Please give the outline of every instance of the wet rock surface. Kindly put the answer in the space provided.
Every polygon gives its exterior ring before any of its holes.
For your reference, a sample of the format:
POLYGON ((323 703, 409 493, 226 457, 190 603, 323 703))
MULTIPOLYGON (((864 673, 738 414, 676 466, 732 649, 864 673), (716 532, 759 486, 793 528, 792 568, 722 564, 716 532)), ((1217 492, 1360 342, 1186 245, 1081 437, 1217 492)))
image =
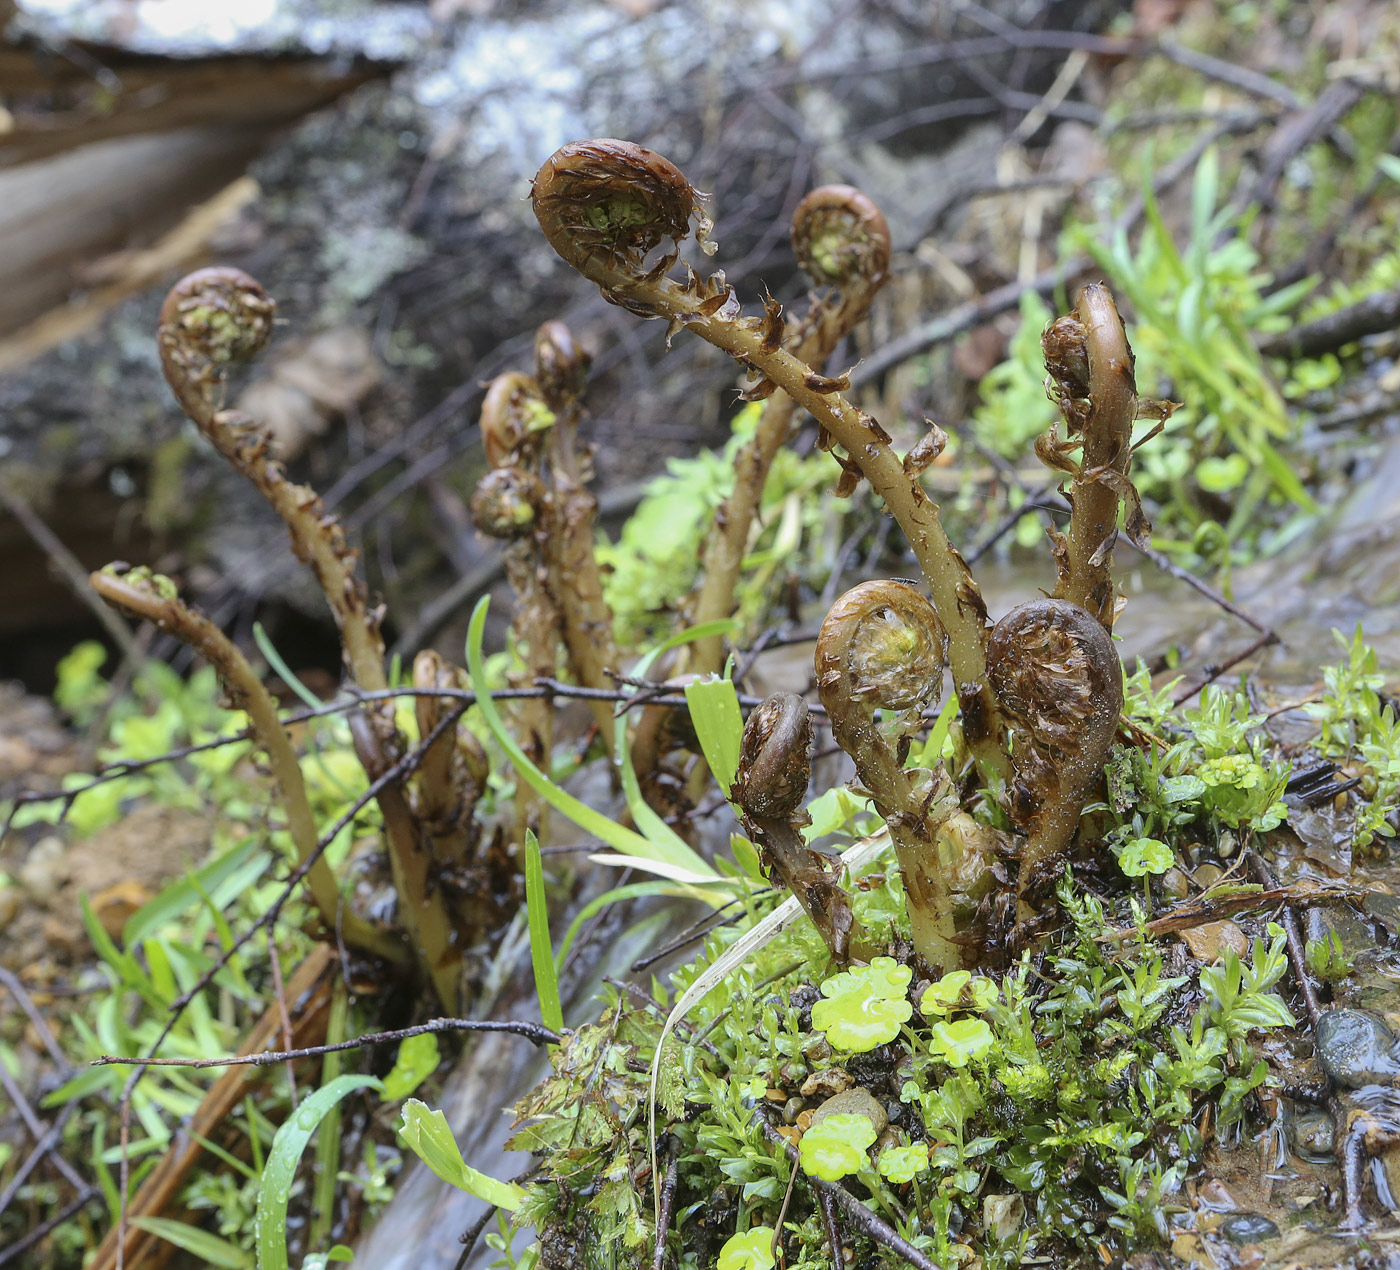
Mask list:
POLYGON ((1315 1030, 1318 1057, 1329 1077, 1340 1086, 1349 1089, 1378 1084, 1391 1084, 1400 1073, 1400 1058, 1396 1052, 1396 1038, 1387 1025, 1371 1014, 1351 1009, 1334 1009, 1323 1014, 1315 1030))
POLYGON ((1288 1139, 1291 1149, 1304 1160, 1314 1163, 1328 1163, 1332 1162, 1335 1143, 1335 1126, 1332 1116, 1324 1110, 1310 1109, 1295 1114, 1288 1125, 1288 1139))
POLYGON ((1219 1228, 1222 1234, 1234 1244, 1243 1245, 1278 1238, 1281 1230, 1274 1221, 1260 1214, 1254 1213, 1240 1213, 1226 1218, 1219 1228))

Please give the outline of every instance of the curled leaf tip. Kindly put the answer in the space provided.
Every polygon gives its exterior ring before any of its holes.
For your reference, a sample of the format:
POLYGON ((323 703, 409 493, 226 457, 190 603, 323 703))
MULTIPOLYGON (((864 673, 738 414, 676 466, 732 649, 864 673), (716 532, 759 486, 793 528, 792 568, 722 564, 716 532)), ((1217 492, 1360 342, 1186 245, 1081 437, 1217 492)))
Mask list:
MULTIPOLYGON (((715 250, 708 236, 714 224, 703 211, 703 196, 668 159, 635 143, 613 139, 595 139, 568 143, 543 164, 532 183, 532 202, 537 219, 554 249, 565 261, 605 289, 643 278, 648 256, 666 240, 678 244, 688 236, 694 219, 698 243, 708 255, 715 250)), ((671 254, 662 270, 675 260, 671 254)))
POLYGON ((743 731, 738 772, 732 793, 748 816, 785 821, 796 816, 806 796, 811 770, 810 756, 813 732, 809 709, 801 697, 791 693, 778 693, 768 698, 751 713, 743 731))
POLYGON ((938 699, 944 662, 944 632, 933 606, 915 588, 895 580, 875 580, 861 584, 845 593, 830 610, 818 636, 815 661, 819 692, 828 710, 838 709, 836 698, 849 698, 892 710, 922 709, 938 699))
POLYGON ((1011 817, 1028 830, 1028 844, 1021 863, 1022 896, 1038 881, 1037 872, 1069 844, 1076 829, 1085 796, 1104 769, 1123 704, 1122 666, 1111 638, 1100 620, 1082 606, 1062 599, 1043 599, 1020 605, 995 624, 988 647, 988 677, 1012 726, 1016 773, 1009 788, 1011 817))
POLYGON ((508 466, 494 469, 481 479, 471 500, 471 514, 476 527, 486 536, 503 539, 519 538, 532 530, 545 498, 545 489, 537 476, 519 467, 508 466))
POLYGON ((553 424, 555 417, 543 399, 540 388, 534 379, 522 372, 506 372, 492 380, 483 401, 480 418, 482 437, 488 463, 494 468, 533 463, 538 456, 540 435, 553 424))
POLYGON ((844 286, 860 278, 868 284, 883 280, 889 269, 892 242, 887 223, 878 206, 867 196, 850 185, 827 185, 808 192, 794 211, 791 229, 793 248, 803 271, 820 285, 844 286))
POLYGON ((591 365, 591 356, 577 343, 568 327, 558 320, 549 320, 537 329, 535 343, 536 365, 536 379, 546 402, 553 408, 578 398, 584 390, 591 365))
POLYGON ((256 280, 242 271, 231 267, 211 267, 192 272, 174 285, 164 301, 159 318, 159 341, 168 379, 177 374, 186 379, 216 380, 229 363, 249 359, 265 347, 271 336, 277 305, 256 280))

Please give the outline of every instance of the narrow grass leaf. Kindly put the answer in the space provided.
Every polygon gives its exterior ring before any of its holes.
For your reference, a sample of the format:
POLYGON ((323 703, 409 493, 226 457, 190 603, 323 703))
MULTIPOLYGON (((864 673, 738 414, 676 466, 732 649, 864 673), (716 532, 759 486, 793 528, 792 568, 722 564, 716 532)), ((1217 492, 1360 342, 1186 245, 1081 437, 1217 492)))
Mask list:
POLYGON ((286 1239, 287 1210, 291 1190, 302 1153, 326 1114, 346 1096, 360 1089, 382 1087, 379 1079, 365 1075, 344 1075, 323 1086, 307 1097, 277 1132, 268 1155, 259 1190, 254 1226, 258 1270, 288 1270, 288 1253, 286 1239))
POLYGON ((233 1244, 197 1227, 171 1219, 147 1216, 133 1216, 128 1219, 130 1225, 154 1235, 199 1258, 209 1265, 226 1270, 251 1270, 253 1263, 252 1255, 233 1244))
POLYGON ((259 621, 253 623, 254 640, 259 650, 270 666, 282 679, 287 686, 310 708, 314 710, 321 708, 324 704, 317 696, 308 689, 292 671, 275 647, 259 621))
POLYGON ((540 846, 533 831, 526 830, 524 867, 528 924, 531 955, 542 1022, 557 1033, 563 1029, 563 1021, 556 967, 550 936, 546 893, 540 846))
MULTIPOLYGON (((482 641, 489 597, 483 597, 474 611, 469 626, 466 649, 469 672, 483 720, 524 781, 552 806, 579 826, 622 854, 655 861, 669 860, 666 851, 643 836, 618 824, 569 794, 544 775, 520 748, 511 735, 485 686, 487 680, 482 649, 482 641)), ((708 870, 703 860, 692 852, 692 868, 708 870)))
POLYGON ((687 684, 685 693, 693 724, 706 761, 722 792, 728 797, 737 776, 743 727, 743 718, 733 680, 713 677, 687 684))
POLYGON ((257 855, 267 856, 256 837, 250 835, 190 875, 168 885, 152 899, 134 912, 123 927, 122 936, 126 948, 134 947, 158 927, 177 918, 200 902, 202 892, 213 892, 226 879, 257 855))

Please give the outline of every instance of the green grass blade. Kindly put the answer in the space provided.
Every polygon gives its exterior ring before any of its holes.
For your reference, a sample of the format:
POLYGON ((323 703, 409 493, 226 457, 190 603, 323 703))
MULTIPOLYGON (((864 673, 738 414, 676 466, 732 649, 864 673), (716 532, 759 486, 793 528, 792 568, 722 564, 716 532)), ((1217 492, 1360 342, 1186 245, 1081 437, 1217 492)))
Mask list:
MULTIPOLYGON (((317 1133, 316 1152, 316 1170, 307 1243, 308 1248, 320 1248, 331 1235, 335 1213, 335 1192, 340 1165, 342 1134, 342 1119, 338 1103, 328 1111, 317 1133)), ((333 985, 325 1039, 327 1045, 335 1045, 349 1038, 349 994, 343 979, 337 978, 333 985)), ((324 1088, 343 1074, 344 1056, 340 1051, 324 1054, 322 1061, 321 1083, 324 1088)))
POLYGON ((222 1270, 252 1270, 253 1257, 243 1249, 200 1228, 181 1221, 149 1216, 134 1216, 129 1218, 129 1224, 154 1235, 199 1258, 210 1266, 218 1267, 222 1270))
POLYGON ((534 831, 526 830, 524 867, 528 926, 532 961, 542 1020, 546 1026, 558 1033, 564 1028, 555 960, 550 938, 547 902, 540 847, 534 831))
POLYGON ((714 677, 687 684, 685 691, 692 721, 706 761, 720 788, 727 798, 737 775, 743 726, 743 718, 733 680, 714 677))
POLYGON ((175 920, 188 910, 201 902, 201 892, 212 891, 260 852, 270 861, 257 837, 251 834, 192 874, 172 883, 131 915, 123 928, 122 937, 126 948, 136 947, 159 926, 175 920))
POLYGON ((363 1088, 380 1088, 380 1080, 366 1075, 343 1075, 317 1090, 306 1098, 288 1120, 278 1129, 267 1158, 259 1190, 254 1226, 258 1270, 288 1270, 286 1227, 288 1200, 302 1153, 327 1113, 349 1094, 363 1088))
POLYGON ((474 611, 469 626, 466 648, 468 668, 483 720, 524 781, 552 806, 586 832, 592 834, 621 854, 668 863, 679 863, 697 873, 713 873, 708 865, 687 846, 684 852, 689 858, 679 861, 672 859, 664 847, 617 823, 570 795, 542 773, 521 749, 509 732, 487 689, 482 642, 489 597, 483 597, 474 611))
MULTIPOLYGON (((618 714, 614 727, 614 755, 628 809, 638 829, 664 852, 665 861, 701 875, 713 874, 713 870, 693 850, 654 810, 643 797, 633 766, 627 738, 627 714, 618 714)), ((728 618, 683 630, 649 651, 635 664, 633 678, 643 678, 660 655, 673 648, 696 639, 726 633, 734 625, 728 618)))
POLYGON ((656 881, 629 884, 611 889, 591 900, 574 918, 565 934, 558 953, 557 964, 561 966, 573 942, 585 922, 608 905, 623 900, 655 895, 693 895, 686 888, 670 882, 656 881))
POLYGON ((260 622, 253 622, 253 634, 255 643, 272 670, 279 675, 287 686, 311 709, 318 709, 325 704, 308 689, 292 671, 275 647, 260 622))

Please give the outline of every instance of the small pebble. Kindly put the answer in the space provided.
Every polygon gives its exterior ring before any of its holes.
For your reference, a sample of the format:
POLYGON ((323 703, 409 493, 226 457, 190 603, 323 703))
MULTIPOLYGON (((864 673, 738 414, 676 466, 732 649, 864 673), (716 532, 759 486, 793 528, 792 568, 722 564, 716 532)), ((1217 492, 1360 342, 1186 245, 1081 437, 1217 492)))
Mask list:
POLYGON ((1331 1115, 1322 1110, 1308 1110, 1294 1115, 1288 1125, 1288 1136, 1290 1145, 1296 1154, 1304 1160, 1315 1163, 1326 1163, 1333 1159, 1335 1140, 1335 1124, 1331 1115))
POLYGON ((1241 1245, 1277 1238, 1281 1232, 1273 1221, 1259 1214, 1244 1213, 1227 1218, 1220 1226, 1220 1232, 1233 1243, 1241 1245))
POLYGON ((1239 1206, 1234 1197, 1219 1179, 1209 1179, 1199 1187, 1198 1196, 1201 1206, 1215 1212, 1236 1212, 1239 1206))
POLYGON ((812 1117, 812 1123, 817 1123, 833 1115, 844 1114, 860 1115, 871 1121, 877 1135, 883 1132, 888 1122, 884 1108, 866 1089, 857 1087, 837 1094, 823 1102, 812 1117))
POLYGON ((42 904, 48 903, 58 892, 60 881, 59 874, 65 852, 64 840, 54 834, 43 838, 34 844, 16 874, 16 878, 33 899, 42 904))
POLYGON ((1218 882, 1223 875, 1222 869, 1214 863, 1205 863, 1198 866, 1192 873, 1192 877, 1196 884, 1204 889, 1208 888, 1218 882))
POLYGON ((1190 892, 1190 884, 1186 875, 1179 868, 1171 867, 1161 878, 1160 885, 1163 892, 1167 897, 1178 901, 1186 899, 1190 892))
POLYGON ((1395 1036, 1382 1021, 1365 1012, 1347 1009, 1334 1009, 1323 1014, 1315 1030, 1317 1054, 1328 1076, 1341 1087, 1353 1089, 1370 1084, 1390 1084, 1400 1073, 1400 1065, 1394 1053, 1395 1036))
POLYGON ((854 1084, 854 1079, 846 1069, 839 1067, 833 1067, 812 1074, 802 1083, 799 1092, 805 1097, 828 1098, 850 1089, 854 1084))

